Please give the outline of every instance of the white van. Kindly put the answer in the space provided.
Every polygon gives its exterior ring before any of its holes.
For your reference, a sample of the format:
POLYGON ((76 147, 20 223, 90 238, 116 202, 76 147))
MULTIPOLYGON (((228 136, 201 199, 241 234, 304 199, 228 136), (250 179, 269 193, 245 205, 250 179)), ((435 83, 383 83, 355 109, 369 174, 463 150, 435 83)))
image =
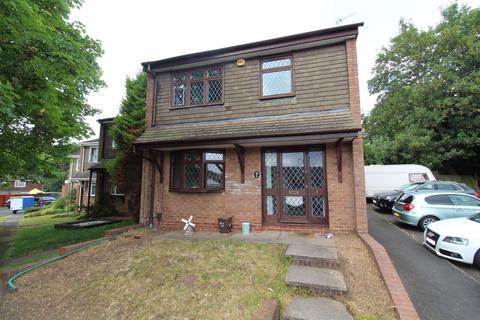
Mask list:
POLYGON ((365 173, 366 195, 367 198, 371 198, 376 193, 392 191, 399 188, 401 186, 413 182, 432 181, 436 180, 430 169, 422 165, 408 164, 403 164, 401 165, 375 165, 365 166, 365 173))

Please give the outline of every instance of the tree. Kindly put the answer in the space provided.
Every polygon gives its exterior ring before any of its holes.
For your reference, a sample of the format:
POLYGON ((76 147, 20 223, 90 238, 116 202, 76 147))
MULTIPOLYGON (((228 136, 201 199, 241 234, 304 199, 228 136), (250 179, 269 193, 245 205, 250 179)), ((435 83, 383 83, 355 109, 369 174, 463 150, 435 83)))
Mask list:
POLYGON ((383 48, 377 57, 373 78, 368 82, 370 94, 378 94, 376 106, 364 120, 366 159, 366 163, 420 163, 438 170, 472 172, 480 172, 480 83, 480 8, 473 9, 454 3, 442 11, 442 21, 436 26, 425 31, 418 30, 413 24, 400 20, 400 33, 392 39, 389 48, 383 48))
POLYGON ((117 145, 117 152, 115 158, 110 161, 107 166, 108 172, 119 188, 125 195, 129 213, 133 216, 138 216, 139 212, 141 185, 142 163, 143 158, 141 153, 134 152, 134 141, 144 132, 145 128, 146 90, 146 74, 140 71, 134 79, 127 78, 125 86, 126 90, 126 95, 121 104, 119 115, 115 118, 114 123, 110 130, 113 139, 117 145))
POLYGON ((101 72, 96 59, 103 54, 100 43, 86 35, 84 28, 79 22, 68 22, 71 9, 77 8, 82 4, 82 0, 5 0, 0 2, 0 177, 0 181, 9 177, 22 177, 26 178, 51 176, 59 160, 64 159, 71 150, 70 142, 74 139, 80 139, 89 136, 91 131, 84 119, 98 111, 86 103, 86 98, 89 93, 98 89, 105 84, 100 80, 101 72))

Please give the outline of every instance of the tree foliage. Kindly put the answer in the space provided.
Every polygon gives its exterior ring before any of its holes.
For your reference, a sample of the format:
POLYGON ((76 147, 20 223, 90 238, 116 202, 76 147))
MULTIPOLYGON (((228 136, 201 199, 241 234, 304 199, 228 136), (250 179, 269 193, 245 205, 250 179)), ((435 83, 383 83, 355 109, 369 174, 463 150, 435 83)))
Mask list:
POLYGON ((442 10, 442 21, 436 26, 424 31, 419 30, 411 23, 400 21, 400 33, 391 40, 389 47, 382 50, 377 57, 373 71, 374 75, 368 84, 370 93, 378 95, 376 106, 364 120, 366 163, 420 163, 435 169, 469 171, 480 171, 480 90, 480 10, 454 4, 442 10))
POLYGON ((108 163, 108 171, 120 190, 125 194, 129 213, 133 216, 138 216, 140 199, 142 164, 142 155, 134 151, 134 142, 145 130, 146 87, 146 74, 142 72, 132 79, 126 78, 126 95, 122 101, 119 114, 115 119, 113 125, 110 130, 111 135, 117 145, 117 152, 115 158, 108 163))
POLYGON ((68 21, 71 9, 81 6, 82 0, 2 0, 0 4, 0 165, 0 180, 10 177, 29 177, 50 176, 60 158, 65 160, 71 149, 70 142, 74 139, 80 139, 89 135, 91 131, 84 118, 95 114, 96 110, 85 102, 87 95, 104 85, 100 78, 101 72, 96 59, 102 55, 101 44, 87 35, 81 23, 68 21))

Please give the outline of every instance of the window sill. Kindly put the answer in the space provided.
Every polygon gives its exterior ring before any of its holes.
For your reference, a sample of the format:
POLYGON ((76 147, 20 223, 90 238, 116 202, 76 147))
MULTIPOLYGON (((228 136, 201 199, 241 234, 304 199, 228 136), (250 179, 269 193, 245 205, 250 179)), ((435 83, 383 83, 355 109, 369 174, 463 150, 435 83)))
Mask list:
POLYGON ((268 100, 273 99, 288 98, 295 97, 295 93, 291 93, 289 94, 274 95, 268 96, 263 96, 259 97, 259 100, 268 100))
POLYGON ((221 193, 225 191, 225 189, 175 189, 169 188, 169 192, 184 193, 221 193))
POLYGON ((169 109, 170 111, 179 110, 189 109, 203 107, 216 107, 223 106, 224 104, 224 102, 219 102, 221 103, 207 104, 198 105, 182 106, 176 107, 170 106, 169 109))

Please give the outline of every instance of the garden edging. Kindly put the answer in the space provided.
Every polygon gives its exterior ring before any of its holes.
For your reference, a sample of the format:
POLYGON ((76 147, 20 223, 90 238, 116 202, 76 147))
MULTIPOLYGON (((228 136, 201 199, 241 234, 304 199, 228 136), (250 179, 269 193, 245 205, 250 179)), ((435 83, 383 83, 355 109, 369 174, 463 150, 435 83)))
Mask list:
POLYGON ((359 237, 363 240, 372 253, 385 283, 397 310, 400 320, 418 320, 420 319, 412 302, 385 248, 367 233, 358 233, 359 237))

